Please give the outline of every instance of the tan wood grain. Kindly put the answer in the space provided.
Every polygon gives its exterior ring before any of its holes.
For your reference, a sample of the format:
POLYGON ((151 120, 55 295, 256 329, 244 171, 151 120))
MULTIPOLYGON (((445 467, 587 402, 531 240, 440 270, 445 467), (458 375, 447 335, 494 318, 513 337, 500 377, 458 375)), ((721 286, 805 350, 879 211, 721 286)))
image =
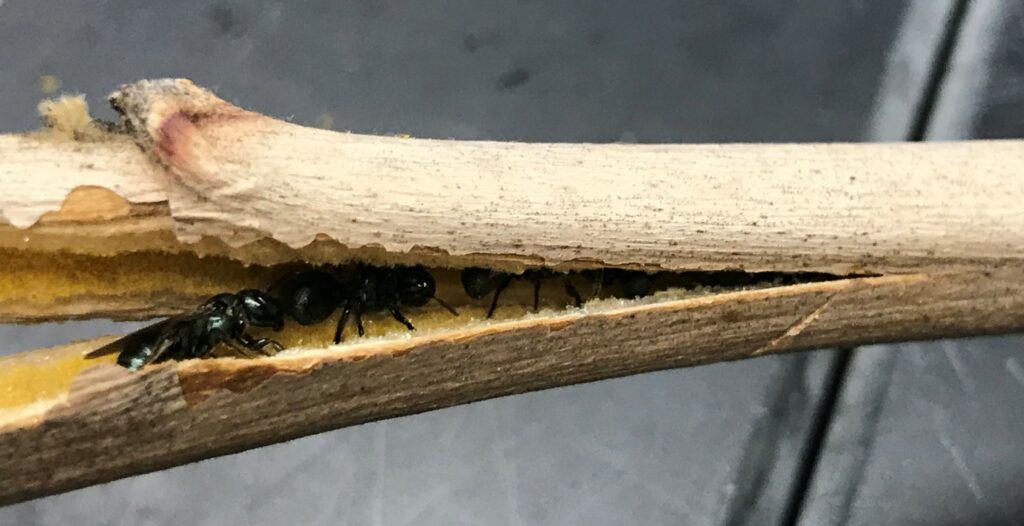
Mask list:
MULTIPOLYGON (((344 426, 509 394, 653 370, 827 346, 1002 332, 1024 328, 1024 277, 1019 270, 984 273, 961 273, 939 276, 919 274, 827 282, 732 293, 585 314, 574 313, 437 332, 410 339, 400 338, 253 360, 223 358, 159 365, 135 374, 106 363, 69 376, 64 390, 0 413, 0 503, 8 503, 344 426)), ((47 352, 47 364, 65 363, 53 356, 78 356, 98 343, 86 342, 47 352)), ((33 356, 0 358, 0 375, 33 356)))
POLYGON ((85 342, 0 359, 0 503, 8 503, 343 426, 498 396, 659 369, 831 346, 1009 332, 1024 329, 1024 140, 920 144, 678 145, 521 144, 376 137, 309 129, 242 110, 181 79, 125 85, 112 96, 132 133, 0 135, 0 321, 26 322, 85 317, 141 318, 182 311, 213 292, 266 284, 287 262, 338 263, 354 258, 377 263, 425 263, 438 269, 478 264, 509 270, 534 265, 568 268, 615 266, 649 269, 735 269, 880 275, 686 297, 661 296, 612 308, 606 304, 485 323, 468 315, 423 326, 423 330, 330 347, 320 343, 264 360, 215 359, 158 365, 133 374, 106 362, 85 362, 80 355, 102 342, 85 342))
MULTIPOLYGON (((120 135, 87 143, 28 137, 0 137, 0 218, 20 230, 34 225, 45 213, 59 210, 72 189, 87 185, 110 189, 130 204, 119 208, 104 207, 101 225, 112 223, 112 210, 121 210, 120 228, 140 232, 169 229, 188 243, 205 238, 221 253, 268 262, 291 258, 319 237, 335 241, 335 257, 347 249, 382 252, 412 261, 431 255, 455 266, 481 256, 493 266, 541 265, 579 267, 609 265, 673 269, 811 270, 845 274, 853 272, 884 273, 981 268, 1024 260, 1024 184, 1020 175, 1024 160, 1024 140, 909 144, 738 144, 696 145, 538 144, 432 140, 358 135, 306 128, 240 109, 183 80, 142 81, 119 89, 112 97, 134 128, 133 142, 120 135), (144 205, 151 212, 162 203, 165 223, 123 215, 144 205), (249 255, 242 245, 261 242, 274 248, 249 255)), ((62 237, 62 245, 86 251, 103 250, 103 226, 88 243, 62 237)), ((141 247, 165 248, 162 238, 136 239, 141 247)), ((1 246, 20 246, 16 234, 0 235, 1 246)), ((79 208, 67 221, 90 224, 79 208)), ((30 239, 47 240, 44 229, 30 239)), ((54 216, 48 232, 60 230, 54 216)))

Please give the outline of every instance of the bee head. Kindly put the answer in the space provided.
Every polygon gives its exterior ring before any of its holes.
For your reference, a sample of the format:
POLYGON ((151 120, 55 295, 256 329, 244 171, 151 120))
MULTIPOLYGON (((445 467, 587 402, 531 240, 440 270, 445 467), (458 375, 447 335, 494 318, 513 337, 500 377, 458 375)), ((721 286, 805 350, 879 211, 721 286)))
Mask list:
POLYGON ((276 331, 282 330, 284 323, 284 312, 279 302, 265 292, 252 289, 246 289, 237 294, 244 318, 251 325, 259 327, 269 327, 276 331))
POLYGON ((395 274, 396 291, 402 303, 411 306, 421 306, 426 304, 434 295, 436 291, 435 281, 431 274, 422 266, 411 267, 396 269, 395 274))
POLYGON ((460 276, 465 291, 467 295, 474 299, 479 299, 493 291, 497 288, 497 280, 498 274, 490 270, 482 268, 470 267, 462 270, 460 276))

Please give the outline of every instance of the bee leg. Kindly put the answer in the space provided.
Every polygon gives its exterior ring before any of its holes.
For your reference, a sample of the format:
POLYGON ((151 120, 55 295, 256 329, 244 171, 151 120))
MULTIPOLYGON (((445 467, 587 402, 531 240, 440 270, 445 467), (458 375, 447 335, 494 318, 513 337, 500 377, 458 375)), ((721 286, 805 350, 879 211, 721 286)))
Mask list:
POLYGON ((531 279, 533 286, 533 311, 537 312, 539 308, 539 296, 541 285, 541 279, 539 275, 531 279))
POLYGON ((342 342, 342 336, 343 330, 346 324, 351 310, 350 306, 346 304, 343 309, 340 317, 338 322, 334 338, 334 343, 336 344, 342 342))
POLYGON ((491 304, 486 315, 487 318, 491 318, 496 308, 500 294, 508 287, 511 282, 511 277, 508 277, 501 282, 496 288, 493 296, 491 304))
POLYGON ((250 335, 243 333, 239 338, 240 343, 247 348, 257 351, 266 356, 271 356, 283 350, 283 346, 278 342, 270 338, 265 338, 255 339, 250 335), (272 348, 274 352, 268 352, 265 348, 268 347, 272 348))
POLYGON ((572 283, 570 277, 567 273, 563 279, 564 286, 567 293, 573 299, 574 303, 577 308, 581 307, 582 303, 582 299, 579 293, 572 283))
POLYGON ((363 337, 365 333, 364 328, 362 322, 362 311, 357 309, 354 314, 356 323, 358 336, 363 337))
POLYGON ((605 269, 602 268, 595 271, 585 271, 585 277, 590 277, 592 284, 591 289, 592 297, 598 297, 600 294, 607 278, 605 274, 605 269))
POLYGON ((398 321, 406 326, 410 330, 415 330, 415 328, 411 322, 402 314, 396 305, 389 305, 388 308, 393 317, 398 321))
POLYGON ((275 354, 280 351, 284 350, 283 345, 277 341, 269 338, 263 338, 256 341, 256 344, 259 346, 260 350, 266 353, 265 348, 269 347, 274 351, 270 354, 275 354))
POLYGON ((260 356, 252 349, 248 348, 244 345, 239 342, 231 341, 226 341, 225 344, 236 354, 245 358, 257 358, 260 356))

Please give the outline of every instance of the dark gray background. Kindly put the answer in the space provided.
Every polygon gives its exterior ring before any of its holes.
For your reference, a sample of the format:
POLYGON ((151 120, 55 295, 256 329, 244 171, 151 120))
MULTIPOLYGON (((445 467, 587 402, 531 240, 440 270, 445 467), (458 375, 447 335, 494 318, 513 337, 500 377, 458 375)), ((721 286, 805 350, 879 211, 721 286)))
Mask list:
MULTIPOLYGON (((120 83, 147 77, 186 76, 245 107, 305 124, 332 124, 335 130, 473 139, 622 142, 888 140, 1019 137, 1024 124, 1024 9, 1019 0, 785 0, 431 1, 365 0, 304 2, 79 2, 0 0, 0 133, 34 128, 39 76, 56 75, 65 91, 86 93, 97 114, 110 117, 102 97, 120 83)), ((1020 336, 787 355, 637 376, 511 397, 351 428, 0 509, 0 524, 874 524, 1024 524, 1024 355, 1020 336)), ((107 322, 0 328, 1 352, 13 352, 84 336, 130 330, 107 322)))

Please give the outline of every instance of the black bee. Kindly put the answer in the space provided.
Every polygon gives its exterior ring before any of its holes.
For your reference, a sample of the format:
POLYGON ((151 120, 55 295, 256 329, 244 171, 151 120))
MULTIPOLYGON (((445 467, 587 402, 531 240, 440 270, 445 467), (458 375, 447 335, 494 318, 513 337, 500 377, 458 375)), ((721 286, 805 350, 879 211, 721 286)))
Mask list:
POLYGON ((149 364, 173 359, 178 360, 206 357, 219 343, 225 343, 241 355, 252 356, 252 350, 267 355, 265 347, 272 347, 276 351, 281 349, 281 344, 269 338, 255 339, 244 331, 250 326, 271 328, 277 331, 281 330, 284 320, 284 312, 280 304, 266 293, 258 290, 247 289, 235 294, 220 294, 209 299, 193 312, 171 317, 146 327, 88 353, 86 357, 94 357, 119 352, 116 363, 133 371, 149 364))
POLYGON ((304 271, 283 277, 270 287, 269 293, 280 301, 288 315, 303 325, 311 325, 323 321, 339 308, 343 309, 334 336, 334 343, 341 343, 343 330, 350 314, 354 316, 359 337, 365 335, 361 317, 364 313, 385 310, 410 330, 416 329, 400 310, 401 306, 419 307, 433 299, 454 315, 459 315, 456 310, 435 296, 436 288, 435 280, 423 266, 383 268, 360 265, 355 267, 348 273, 317 270, 304 271))
POLYGON ((624 298, 637 298, 649 295, 654 285, 657 275, 639 271, 633 271, 622 269, 610 268, 606 269, 590 270, 583 271, 582 275, 596 284, 594 294, 598 294, 603 286, 618 284, 624 298))
MULTIPOLYGON (((486 316, 490 319, 495 311, 500 294, 513 280, 518 279, 530 281, 534 288, 533 311, 539 310, 539 291, 542 280, 560 277, 567 293, 573 300, 575 306, 580 307, 583 300, 572 282, 570 274, 544 269, 530 269, 518 275, 493 271, 481 268, 472 267, 462 270, 461 279, 465 291, 472 299, 479 299, 493 291, 494 295, 486 316)), ((624 298, 635 298, 649 295, 653 287, 656 275, 643 272, 620 269, 600 269, 583 271, 580 276, 595 283, 593 294, 597 295, 603 286, 618 284, 624 298)))
POLYGON ((482 268, 472 267, 461 270, 461 280, 465 291, 472 299, 479 299, 490 293, 494 293, 486 318, 492 317, 497 305, 500 294, 516 279, 529 281, 533 284, 534 292, 533 310, 537 312, 539 305, 539 294, 541 283, 544 279, 561 277, 567 294, 572 298, 576 307, 580 307, 582 303, 582 298, 571 281, 569 274, 556 272, 548 269, 529 269, 518 275, 494 271, 482 268))

